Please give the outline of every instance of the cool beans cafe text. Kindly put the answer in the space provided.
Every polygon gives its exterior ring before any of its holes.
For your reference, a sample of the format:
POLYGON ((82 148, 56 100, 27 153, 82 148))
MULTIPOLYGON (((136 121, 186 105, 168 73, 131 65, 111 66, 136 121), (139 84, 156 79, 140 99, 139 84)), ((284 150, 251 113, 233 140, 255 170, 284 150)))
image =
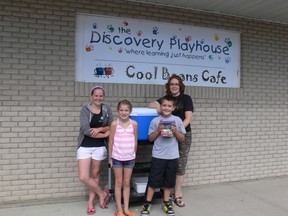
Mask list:
MULTIPOLYGON (((157 79, 160 73, 160 75, 162 80, 168 80, 169 78, 173 73, 169 72, 167 67, 162 67, 162 69, 159 73, 158 68, 159 67, 154 67, 154 71, 149 71, 143 72, 145 71, 139 71, 132 65, 131 65, 127 67, 126 72, 126 77, 141 80, 146 80, 157 79)), ((183 81, 187 81, 198 82, 200 78, 201 80, 205 82, 209 82, 213 84, 226 84, 227 82, 226 78, 222 73, 222 71, 218 71, 217 74, 212 74, 209 70, 205 70, 201 73, 201 77, 197 74, 178 74, 182 79, 183 81)))

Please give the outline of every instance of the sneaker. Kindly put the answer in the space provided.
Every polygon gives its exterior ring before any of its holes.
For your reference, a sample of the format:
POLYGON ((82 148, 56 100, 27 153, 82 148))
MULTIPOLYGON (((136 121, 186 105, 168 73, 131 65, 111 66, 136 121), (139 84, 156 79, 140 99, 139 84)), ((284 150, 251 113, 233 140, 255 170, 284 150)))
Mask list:
POLYGON ((150 215, 151 205, 152 204, 147 203, 146 202, 143 206, 141 213, 141 216, 149 216, 150 215))
POLYGON ((174 205, 174 194, 170 194, 169 199, 169 201, 173 207, 174 205))
POLYGON ((174 216, 175 214, 175 213, 172 206, 170 202, 166 203, 163 202, 162 207, 162 208, 166 214, 166 215, 170 216, 174 216))

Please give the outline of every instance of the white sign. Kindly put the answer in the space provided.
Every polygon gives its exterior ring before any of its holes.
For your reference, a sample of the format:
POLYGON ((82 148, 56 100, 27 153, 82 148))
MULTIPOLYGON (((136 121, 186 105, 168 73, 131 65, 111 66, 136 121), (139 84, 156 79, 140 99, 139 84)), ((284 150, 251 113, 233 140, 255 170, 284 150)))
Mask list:
POLYGON ((76 81, 110 83, 157 84, 164 84, 172 74, 180 74, 186 86, 238 87, 240 87, 240 33, 216 29, 202 28, 184 25, 156 22, 144 20, 127 19, 120 17, 112 17, 85 15, 77 15, 76 20, 76 55, 75 77, 76 81))

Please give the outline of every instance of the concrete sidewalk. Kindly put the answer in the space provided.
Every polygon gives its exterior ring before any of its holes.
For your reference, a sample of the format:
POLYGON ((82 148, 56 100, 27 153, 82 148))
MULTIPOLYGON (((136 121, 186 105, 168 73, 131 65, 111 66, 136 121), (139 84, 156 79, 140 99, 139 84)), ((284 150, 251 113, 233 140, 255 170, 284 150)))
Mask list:
MULTIPOLYGON (((288 216, 288 177, 282 177, 280 178, 275 178, 259 180, 207 186, 195 187, 189 187, 185 188, 184 193, 186 207, 182 208, 175 206, 175 216, 288 216)), ((0 215, 7 216, 86 216, 87 199, 81 198, 75 198, 66 200, 56 200, 47 202, 19 203, 16 205, 0 205, 0 215)), ((96 215, 105 216, 113 216, 115 212, 115 207, 114 202, 109 202, 109 209, 100 209, 96 202, 96 215)), ((152 205, 151 216, 165 216, 165 214, 161 209, 161 199, 156 199, 152 205)), ((140 216, 141 207, 142 203, 135 203, 131 205, 131 210, 140 216)))

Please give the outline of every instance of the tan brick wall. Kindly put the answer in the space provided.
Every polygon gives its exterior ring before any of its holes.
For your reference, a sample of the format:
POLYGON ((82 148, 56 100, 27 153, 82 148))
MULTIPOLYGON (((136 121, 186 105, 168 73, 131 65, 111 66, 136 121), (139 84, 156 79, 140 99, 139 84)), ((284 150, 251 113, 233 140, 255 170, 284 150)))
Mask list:
MULTIPOLYGON (((185 184, 191 186, 281 176, 288 174, 288 150, 287 143, 288 113, 287 106, 288 74, 287 70, 288 58, 288 26, 284 25, 179 9, 112 0, 103 1, 65 0, 52 1, 30 0, 20 1, 0 1, 0 164, 0 203, 28 200, 80 196, 88 193, 79 180, 77 172, 76 152, 80 107, 89 100, 89 88, 92 84, 74 83, 74 45, 75 17, 76 13, 85 13, 127 17, 238 31, 241 32, 241 89, 203 87, 187 87, 187 93, 192 96, 196 108, 192 125, 193 129, 193 145, 191 149, 185 184)), ((103 84, 107 91, 106 101, 114 110, 119 99, 126 98, 131 100, 134 106, 144 106, 150 101, 164 94, 164 86, 147 85, 103 84)), ((107 166, 104 162, 102 184, 107 186, 107 166)), ((140 153, 138 158, 144 158, 140 153)))

